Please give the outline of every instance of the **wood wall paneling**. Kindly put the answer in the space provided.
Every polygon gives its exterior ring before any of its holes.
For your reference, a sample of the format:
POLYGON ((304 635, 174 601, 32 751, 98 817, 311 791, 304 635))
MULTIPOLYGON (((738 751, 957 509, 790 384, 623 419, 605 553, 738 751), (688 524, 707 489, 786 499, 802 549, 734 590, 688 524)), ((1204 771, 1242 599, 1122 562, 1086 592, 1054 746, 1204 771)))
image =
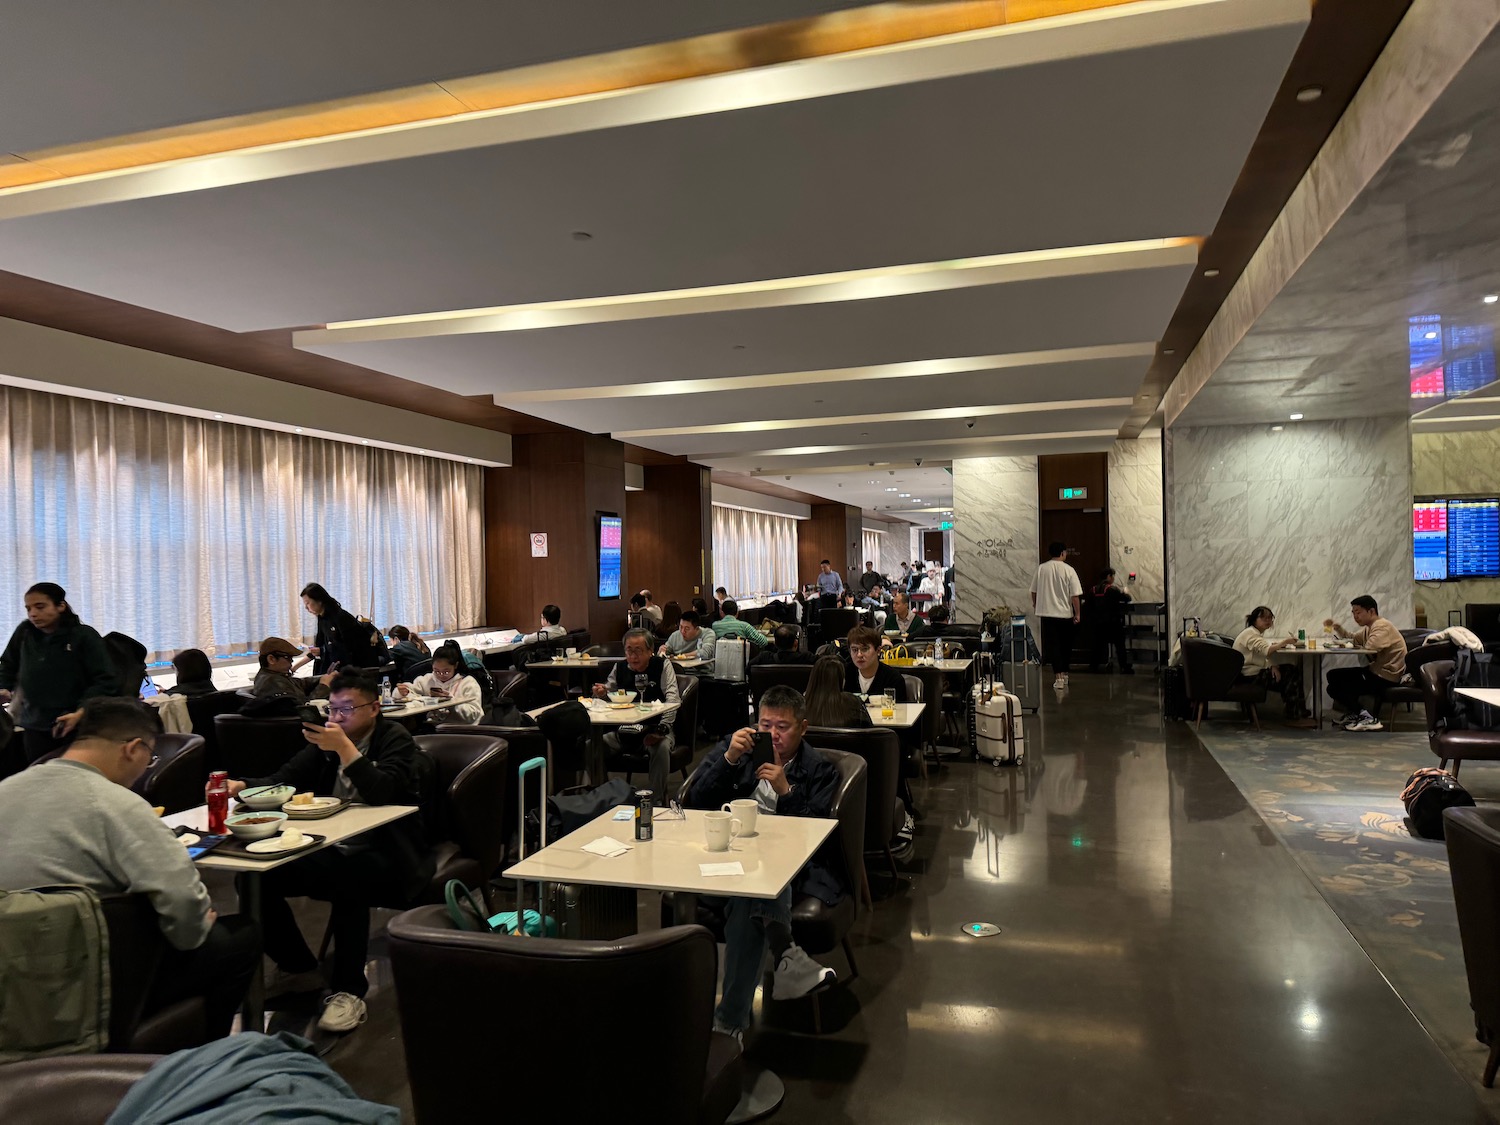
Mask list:
POLYGON ((862 510, 856 506, 832 503, 820 503, 811 506, 811 518, 798 522, 798 575, 801 583, 814 582, 821 559, 828 558, 847 583, 852 574, 856 579, 861 568, 862 510))
POLYGON ((703 589, 707 587, 712 541, 711 491, 708 468, 688 463, 644 466, 644 490, 626 493, 625 549, 626 567, 634 590, 650 588, 660 605, 674 599, 687 609, 693 596, 708 596, 703 589))

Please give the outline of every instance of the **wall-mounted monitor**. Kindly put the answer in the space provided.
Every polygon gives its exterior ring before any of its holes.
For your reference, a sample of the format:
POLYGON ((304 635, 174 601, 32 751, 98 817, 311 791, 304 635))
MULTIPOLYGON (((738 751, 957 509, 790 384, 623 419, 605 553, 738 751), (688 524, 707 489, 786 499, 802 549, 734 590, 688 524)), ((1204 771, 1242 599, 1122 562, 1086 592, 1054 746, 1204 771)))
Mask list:
POLYGON ((616 514, 599 512, 597 516, 598 534, 598 598, 603 599, 617 599, 621 596, 623 529, 623 519, 616 514))
POLYGON ((1448 502, 1444 500, 1423 500, 1414 502, 1412 518, 1415 581, 1440 581, 1448 578, 1448 502))
POLYGON ((1500 499, 1449 499, 1448 506, 1448 574, 1451 578, 1500 576, 1500 499))

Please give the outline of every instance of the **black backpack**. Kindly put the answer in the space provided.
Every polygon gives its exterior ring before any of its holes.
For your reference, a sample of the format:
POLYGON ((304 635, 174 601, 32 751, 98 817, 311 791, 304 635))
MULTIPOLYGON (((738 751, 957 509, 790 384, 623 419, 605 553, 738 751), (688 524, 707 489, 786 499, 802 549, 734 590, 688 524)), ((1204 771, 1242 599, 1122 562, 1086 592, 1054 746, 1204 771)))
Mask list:
POLYGON ((1411 829, 1424 839, 1444 839, 1443 810, 1454 807, 1471 807, 1475 805, 1473 798, 1451 774, 1434 766, 1417 770, 1411 775, 1401 796, 1411 829))
POLYGON ((146 665, 145 660, 148 650, 142 643, 127 635, 119 632, 109 632, 102 639, 115 676, 117 695, 128 697, 138 696, 146 676, 146 665))

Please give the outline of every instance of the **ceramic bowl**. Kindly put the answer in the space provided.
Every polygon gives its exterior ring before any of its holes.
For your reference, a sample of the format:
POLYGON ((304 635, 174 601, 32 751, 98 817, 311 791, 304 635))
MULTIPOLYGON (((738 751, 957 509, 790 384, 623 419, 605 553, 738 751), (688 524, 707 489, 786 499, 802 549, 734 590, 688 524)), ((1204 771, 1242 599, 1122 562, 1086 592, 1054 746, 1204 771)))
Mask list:
POLYGON ((226 818, 226 826, 230 832, 238 838, 245 840, 257 840, 267 838, 279 832, 288 820, 286 813, 278 811, 255 810, 241 813, 226 818))
POLYGON ((275 786, 263 786, 242 790, 237 799, 250 809, 257 810, 279 809, 281 805, 290 800, 296 790, 290 785, 277 785, 275 786))

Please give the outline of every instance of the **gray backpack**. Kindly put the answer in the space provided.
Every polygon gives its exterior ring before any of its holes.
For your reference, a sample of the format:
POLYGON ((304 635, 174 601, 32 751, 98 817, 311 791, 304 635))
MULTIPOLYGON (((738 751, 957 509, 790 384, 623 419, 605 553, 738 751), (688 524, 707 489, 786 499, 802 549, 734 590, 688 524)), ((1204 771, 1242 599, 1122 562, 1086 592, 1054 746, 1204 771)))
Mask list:
POLYGON ((110 1008, 109 942, 107 925, 99 897, 90 889, 79 886, 55 886, 16 891, 0 891, 0 1064, 32 1058, 102 1052, 108 1044, 110 1008))

